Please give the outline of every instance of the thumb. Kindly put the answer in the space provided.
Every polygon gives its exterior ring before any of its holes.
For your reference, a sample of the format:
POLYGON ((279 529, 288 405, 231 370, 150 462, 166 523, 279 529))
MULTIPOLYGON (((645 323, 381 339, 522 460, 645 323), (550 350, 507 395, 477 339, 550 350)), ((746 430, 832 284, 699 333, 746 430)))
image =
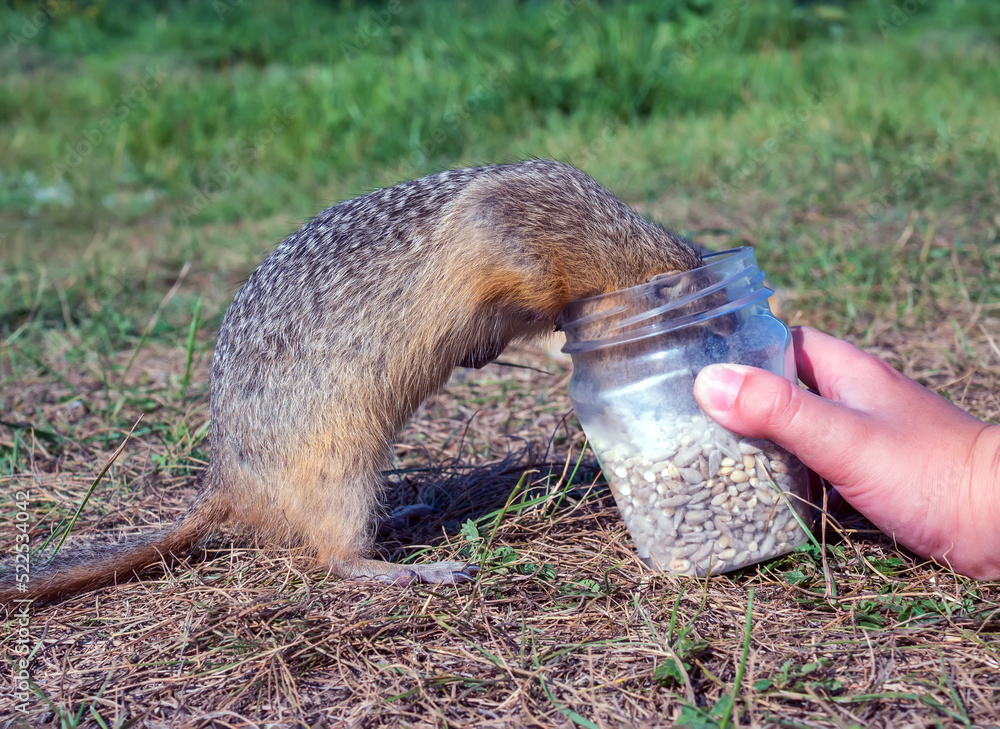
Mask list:
POLYGON ((869 426, 864 413, 815 395, 780 376, 764 370, 740 365, 718 364, 705 367, 696 378, 694 394, 704 411, 722 426, 743 436, 769 439, 795 454, 810 468, 833 482, 841 482, 850 477, 851 464, 850 445, 867 443, 869 426))

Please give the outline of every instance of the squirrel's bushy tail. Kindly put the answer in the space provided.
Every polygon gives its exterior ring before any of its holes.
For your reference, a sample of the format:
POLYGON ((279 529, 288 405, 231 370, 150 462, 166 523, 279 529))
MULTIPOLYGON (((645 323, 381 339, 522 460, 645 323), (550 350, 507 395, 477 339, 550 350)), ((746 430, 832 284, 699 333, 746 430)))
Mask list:
POLYGON ((146 569, 165 562, 169 564, 212 533, 228 517, 229 507, 218 494, 210 492, 202 495, 182 518, 168 527, 118 543, 84 544, 59 554, 47 563, 18 571, 16 564, 8 558, 6 568, 0 576, 0 607, 13 608, 15 601, 32 600, 38 603, 56 602, 76 594, 131 580, 146 569), (19 583, 16 578, 19 574, 28 576, 19 583))

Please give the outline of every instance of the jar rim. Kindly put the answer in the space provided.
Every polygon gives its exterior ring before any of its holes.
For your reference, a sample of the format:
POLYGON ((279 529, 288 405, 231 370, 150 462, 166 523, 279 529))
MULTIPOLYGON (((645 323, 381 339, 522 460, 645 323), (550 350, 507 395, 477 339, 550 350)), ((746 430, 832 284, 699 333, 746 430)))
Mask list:
POLYGON ((704 265, 690 271, 660 275, 636 286, 572 302, 564 310, 564 315, 575 308, 581 315, 564 322, 563 328, 568 338, 562 351, 569 354, 581 353, 632 342, 670 332, 690 325, 704 322, 754 304, 769 297, 774 292, 763 286, 764 274, 757 266, 753 249, 748 245, 703 255, 704 265), (629 300, 639 300, 648 288, 676 285, 695 272, 703 276, 707 273, 710 281, 714 272, 717 279, 703 289, 653 308, 635 313, 602 332, 601 338, 587 339, 574 339, 572 335, 597 322, 630 311, 629 300), (673 318, 663 318, 663 315, 713 293, 725 289, 737 296, 722 305, 673 318), (607 309, 600 309, 601 302, 611 302, 607 309), (586 313, 591 307, 599 310, 586 313), (646 319, 652 322, 641 326, 646 319))
POLYGON ((711 271, 724 263, 743 255, 750 254, 754 266, 756 264, 753 247, 748 246, 740 246, 735 248, 707 253, 702 256, 703 265, 691 270, 672 273, 659 274, 644 282, 634 286, 575 300, 566 306, 581 305, 621 296, 630 292, 636 291, 653 284, 662 285, 677 281, 695 271, 700 272, 711 271), (713 259, 709 263, 707 259, 713 259))

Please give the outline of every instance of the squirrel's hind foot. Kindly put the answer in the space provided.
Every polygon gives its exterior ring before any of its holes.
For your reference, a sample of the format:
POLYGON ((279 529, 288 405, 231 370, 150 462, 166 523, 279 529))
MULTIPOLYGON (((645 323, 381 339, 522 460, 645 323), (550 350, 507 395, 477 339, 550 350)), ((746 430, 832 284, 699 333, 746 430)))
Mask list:
POLYGON ((430 564, 398 566, 392 573, 375 578, 399 585, 406 585, 416 583, 443 584, 457 584, 474 581, 475 577, 479 570, 479 566, 460 562, 444 561, 430 564))
POLYGON ((334 573, 344 578, 363 579, 372 579, 389 584, 406 585, 416 583, 439 584, 457 584, 473 581, 479 570, 478 566, 463 562, 445 561, 427 564, 409 565, 400 565, 378 560, 358 559, 347 562, 334 563, 330 568, 334 573))

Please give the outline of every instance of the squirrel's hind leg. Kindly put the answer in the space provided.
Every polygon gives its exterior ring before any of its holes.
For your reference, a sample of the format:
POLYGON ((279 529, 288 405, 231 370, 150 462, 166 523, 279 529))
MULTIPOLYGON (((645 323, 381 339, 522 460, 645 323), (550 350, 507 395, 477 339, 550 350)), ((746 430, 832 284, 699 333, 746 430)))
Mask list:
POLYGON ((311 492, 317 496, 322 493, 326 498, 313 498, 309 507, 299 517, 310 526, 307 533, 314 547, 319 565, 328 569, 337 576, 348 579, 370 579, 393 584, 410 584, 416 582, 436 584, 455 584, 472 581, 478 571, 478 567, 462 562, 445 561, 433 563, 402 565, 364 557, 371 550, 373 531, 373 518, 377 508, 377 495, 380 490, 380 472, 374 471, 370 474, 358 474, 352 478, 333 481, 340 486, 330 488, 329 481, 311 492))

